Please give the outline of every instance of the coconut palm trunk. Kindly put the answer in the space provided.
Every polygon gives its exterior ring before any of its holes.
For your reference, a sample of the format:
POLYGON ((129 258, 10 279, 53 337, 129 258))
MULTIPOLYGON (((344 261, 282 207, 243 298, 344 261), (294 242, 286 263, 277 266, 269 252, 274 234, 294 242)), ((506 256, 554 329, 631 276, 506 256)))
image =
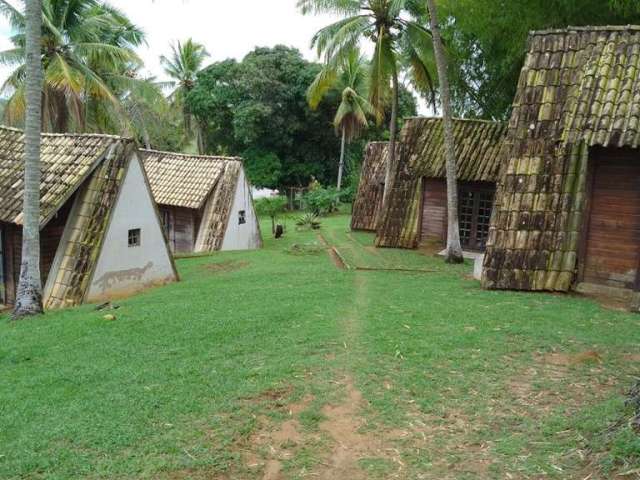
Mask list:
POLYGON ((341 190, 345 159, 346 147, 346 129, 344 126, 342 129, 341 147, 341 151, 339 165, 337 184, 337 190, 339 191, 341 190))
POLYGON ((25 128, 24 177, 23 221, 23 235, 21 269, 13 318, 19 318, 42 313, 42 290, 40 270, 40 237, 39 233, 40 201, 40 144, 42 111, 41 107, 43 78, 41 56, 42 0, 26 0, 26 105, 25 128))
POLYGON ((438 21, 435 0, 427 0, 434 49, 439 81, 443 113, 445 151, 446 157, 447 208, 448 214, 448 227, 446 255, 445 259, 447 263, 462 263, 464 259, 460 239, 458 210, 458 194, 456 172, 456 163, 452 116, 450 98, 450 91, 447 72, 447 64, 438 21))
POLYGON ((390 136, 388 158, 385 173, 385 182, 382 206, 378 214, 377 224, 381 221, 383 212, 387 210, 390 192, 393 186, 396 163, 397 123, 399 96, 399 85, 397 68, 394 67, 392 78, 392 99, 390 127, 390 136))

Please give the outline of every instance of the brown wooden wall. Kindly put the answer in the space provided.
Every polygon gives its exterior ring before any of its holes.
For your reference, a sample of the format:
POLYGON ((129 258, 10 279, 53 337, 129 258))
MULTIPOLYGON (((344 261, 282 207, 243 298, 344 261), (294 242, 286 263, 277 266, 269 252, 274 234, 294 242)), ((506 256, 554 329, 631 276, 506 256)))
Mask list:
POLYGON ((628 149, 595 149, 590 160, 590 178, 588 208, 588 222, 585 228, 581 259, 582 281, 621 288, 637 289, 640 263, 640 152, 628 149))
POLYGON ((446 181, 443 179, 437 179, 425 178, 423 181, 423 198, 422 211, 421 234, 421 243, 443 243, 446 239, 447 217, 447 200, 446 181))
MULTIPOLYGON (((480 245, 477 241, 480 231, 485 231, 482 237, 486 240, 488 232, 488 223, 493 196, 495 192, 495 184, 490 182, 470 182, 460 181, 458 185, 459 202, 461 209, 461 213, 464 208, 470 209, 467 225, 462 223, 466 216, 461 214, 460 218, 461 236, 463 247, 475 250, 484 250, 484 241, 480 245), (473 192, 473 201, 469 204, 463 202, 465 193, 473 192), (462 229, 464 228, 470 231, 470 235, 462 235, 462 229), (484 203, 488 203, 487 212, 483 210, 484 203), (485 230, 480 216, 484 218, 485 230), (487 198, 486 202, 482 201, 487 198)), ((446 180, 438 178, 424 178, 423 183, 423 194, 420 244, 445 244, 447 233, 447 197, 446 180)))
POLYGON ((170 248, 173 253, 190 253, 194 251, 195 243, 198 231, 199 220, 200 216, 196 210, 179 207, 161 205, 159 207, 161 219, 166 232, 170 248))
MULTIPOLYGON (((0 227, 2 231, 4 244, 4 267, 5 285, 6 303, 12 305, 15 301, 17 287, 21 265, 22 237, 22 227, 12 224, 2 223, 0 227)), ((74 198, 73 196, 65 205, 49 222, 40 232, 41 268, 42 285, 45 285, 61 240, 74 198)))

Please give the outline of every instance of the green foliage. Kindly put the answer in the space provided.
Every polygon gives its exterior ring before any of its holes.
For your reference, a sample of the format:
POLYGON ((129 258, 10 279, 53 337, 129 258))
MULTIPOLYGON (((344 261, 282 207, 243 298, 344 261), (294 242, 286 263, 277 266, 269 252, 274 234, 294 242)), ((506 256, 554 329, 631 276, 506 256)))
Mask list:
POLYGON ((318 187, 309 191, 304 195, 303 202, 307 210, 308 210, 315 215, 324 215, 336 211, 338 203, 340 202, 342 192, 337 190, 335 187, 327 187, 329 188, 318 187))
POLYGON ((288 200, 286 196, 272 196, 258 199, 254 203, 254 207, 258 215, 267 216, 271 219, 272 234, 275 233, 276 226, 276 222, 279 217, 286 209, 288 200))
POLYGON ((300 227, 304 227, 309 228, 316 230, 321 227, 321 222, 318 215, 314 213, 309 212, 299 216, 296 220, 296 225, 300 227))
POLYGON ((411 81, 418 91, 432 95, 434 89, 436 69, 430 31, 425 26, 427 22, 426 2, 416 0, 373 1, 367 0, 298 0, 298 6, 303 14, 326 14, 339 15, 341 19, 321 29, 314 35, 312 43, 322 57, 328 71, 335 71, 363 40, 373 43, 374 51, 369 72, 369 101, 377 113, 378 122, 381 123, 395 93, 392 88, 392 79, 398 76, 401 70, 407 71, 411 81))
POLYGON ((194 41, 190 38, 184 42, 179 42, 171 45, 171 55, 168 57, 162 56, 160 59, 166 74, 172 79, 169 83, 174 89, 170 96, 173 106, 181 110, 183 115, 183 125, 186 135, 190 138, 197 137, 198 150, 203 150, 202 145, 202 141, 200 129, 198 125, 194 127, 191 113, 188 107, 185 103, 185 98, 195 85, 197 75, 209 55, 204 46, 194 41))
MULTIPOLYGON (((65 132, 70 131, 115 131, 121 134, 127 128, 129 119, 122 110, 121 100, 138 80, 130 74, 143 64, 134 51, 144 40, 144 33, 122 13, 105 2, 98 0, 44 0, 42 4, 44 21, 42 34, 44 79, 43 90, 43 127, 45 131, 65 132)), ((22 13, 3 0, 0 4, 0 14, 7 18, 17 33, 10 38, 14 48, 0 52, 0 62, 12 68, 12 72, 2 87, 1 93, 10 96, 5 112, 5 119, 9 124, 18 126, 22 124, 25 112, 25 19, 22 13)))
POLYGON ((493 0, 442 0, 443 33, 451 59, 450 79, 452 84, 452 101, 456 114, 473 117, 503 119, 507 117, 513 100, 525 54, 528 33, 532 30, 565 28, 569 25, 581 26, 588 25, 620 25, 640 23, 640 3, 635 0, 511 0, 503 3, 493 0))
POLYGON ((334 114, 331 101, 314 111, 306 103, 306 91, 320 70, 319 66, 303 59, 299 51, 282 46, 271 48, 258 48, 249 54, 240 62, 229 60, 215 63, 202 71, 187 98, 188 108, 198 119, 202 127, 207 153, 243 155, 250 180, 259 187, 278 188, 306 185, 313 175, 324 183, 333 182, 339 151, 339 141, 330 128, 334 114))
POLYGON ((277 217, 285 211, 287 204, 287 196, 272 196, 258 199, 254 202, 256 211, 258 215, 263 215, 267 216, 271 218, 277 217))

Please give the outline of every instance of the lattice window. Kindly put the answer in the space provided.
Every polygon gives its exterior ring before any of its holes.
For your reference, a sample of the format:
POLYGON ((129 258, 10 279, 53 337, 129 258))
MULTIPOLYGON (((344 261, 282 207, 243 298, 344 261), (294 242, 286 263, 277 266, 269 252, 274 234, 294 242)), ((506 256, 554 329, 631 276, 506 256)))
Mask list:
POLYGON ((492 192, 481 192, 478 196, 478 209, 476 219, 477 224, 476 229, 476 248, 485 249, 489 233, 490 222, 494 195, 492 192))
POLYGON ((240 225, 245 224, 246 224, 246 211, 242 210, 238 212, 238 222, 240 225))
POLYGON ((460 238, 462 246, 465 247, 469 245, 473 237, 473 223, 475 200, 475 193, 467 190, 460 190, 459 209, 459 216, 460 238))
POLYGON ((141 230, 139 229, 132 229, 128 231, 128 246, 131 247, 139 247, 141 244, 141 230))

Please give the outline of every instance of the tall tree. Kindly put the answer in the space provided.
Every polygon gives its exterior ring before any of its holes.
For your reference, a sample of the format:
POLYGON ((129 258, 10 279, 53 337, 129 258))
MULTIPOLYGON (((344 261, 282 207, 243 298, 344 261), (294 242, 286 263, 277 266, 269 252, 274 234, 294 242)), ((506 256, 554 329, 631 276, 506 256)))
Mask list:
POLYGON ((426 17, 426 8, 422 1, 411 0, 298 0, 298 6, 303 14, 314 13, 339 14, 344 18, 320 30, 313 38, 312 43, 324 59, 326 64, 335 64, 362 41, 373 41, 374 51, 371 66, 371 82, 369 98, 378 113, 378 119, 382 120, 384 111, 391 103, 389 159, 386 166, 385 185, 382 212, 386 209, 396 167, 396 144, 398 120, 399 76, 404 55, 408 61, 414 82, 422 90, 433 90, 431 61, 433 50, 430 31, 423 26, 423 21, 426 17))
POLYGON ((341 147, 338 172, 337 190, 341 190, 345 160, 346 144, 357 138, 368 125, 368 116, 374 115, 375 111, 367 99, 368 76, 367 71, 368 63, 358 50, 353 50, 335 66, 327 64, 314 80, 307 92, 307 98, 312 109, 316 109, 324 96, 331 90, 339 90, 341 99, 333 122, 337 133, 341 136, 341 147))
POLYGON ((437 14, 437 8, 434 0, 427 0, 430 24, 432 34, 440 88, 440 96, 442 105, 446 162, 447 201, 448 221, 447 246, 445 260, 449 263, 460 263, 464 261, 460 238, 458 212, 458 195, 456 170, 455 143, 453 132, 453 123, 448 76, 448 66, 441 37, 437 14))
POLYGON ((27 0, 25 15, 25 45, 26 61, 25 65, 26 87, 26 107, 25 130, 23 219, 23 236, 21 269, 13 318, 18 318, 43 313, 42 290, 40 271, 40 183, 41 103, 43 76, 42 72, 41 45, 42 12, 41 0, 27 0))
MULTIPOLYGON (((126 89, 133 80, 127 73, 130 65, 142 65, 134 51, 143 41, 143 33, 121 12, 101 0, 42 0, 42 60, 44 71, 44 82, 42 91, 43 111, 43 128, 48 131, 60 132, 77 131, 104 131, 106 127, 99 117, 101 111, 106 111, 112 125, 119 126, 126 118, 120 105, 117 91, 126 89)), ((17 33, 11 38, 14 48, 0 52, 0 62, 14 68, 2 87, 1 93, 11 95, 5 111, 5 118, 8 123, 20 126, 25 119, 25 80, 26 74, 25 55, 26 17, 5 0, 0 0, 0 12, 10 20, 12 27, 17 33)))
POLYGON ((186 97, 193 88, 195 84, 198 72, 202 69, 204 62, 209 55, 204 46, 194 41, 190 38, 183 43, 179 42, 171 46, 171 55, 168 57, 162 56, 161 61, 166 73, 172 80, 172 84, 174 88, 170 98, 175 105, 183 111, 184 127, 187 135, 193 136, 195 135, 199 152, 203 154, 205 148, 200 128, 196 121, 195 129, 192 120, 193 117, 185 101, 186 97))
POLYGON ((511 0, 507 1, 485 0, 438 0, 442 31, 451 65, 450 73, 452 105, 455 114, 459 116, 493 119, 504 119, 508 117, 515 93, 526 50, 525 46, 529 32, 533 30, 563 28, 568 26, 603 25, 623 25, 640 23, 640 2, 636 0, 511 0))

